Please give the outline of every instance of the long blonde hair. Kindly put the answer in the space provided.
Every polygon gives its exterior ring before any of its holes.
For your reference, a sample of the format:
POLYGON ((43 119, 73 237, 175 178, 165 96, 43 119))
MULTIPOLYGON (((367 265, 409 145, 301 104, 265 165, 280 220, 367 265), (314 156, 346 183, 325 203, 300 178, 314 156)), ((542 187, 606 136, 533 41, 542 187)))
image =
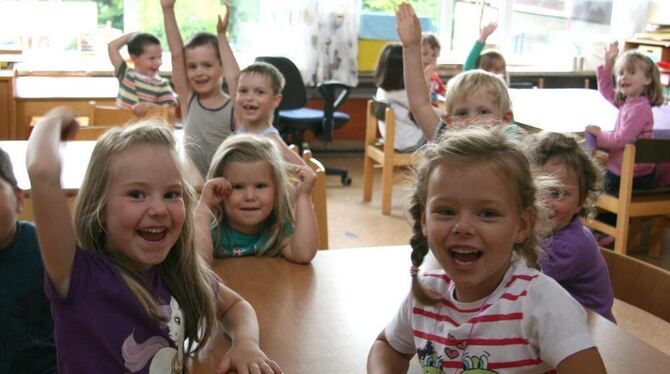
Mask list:
MULTIPOLYGON (((660 71, 654 62, 647 56, 636 50, 630 50, 619 56, 616 61, 614 72, 617 76, 619 69, 626 68, 632 64, 643 71, 645 77, 651 79, 650 83, 644 87, 642 95, 648 98, 651 106, 658 106, 664 104, 663 87, 660 81, 660 71)), ((615 95, 615 101, 622 103, 626 100, 626 96, 617 88, 615 95)))
MULTIPOLYGON (((410 204, 409 212, 413 222, 412 228, 413 232, 410 242, 412 249, 411 258, 413 266, 419 267, 429 250, 428 238, 424 235, 421 224, 421 219, 426 207, 429 178, 433 171, 446 161, 475 166, 479 163, 492 164, 506 180, 508 186, 518 198, 515 204, 520 213, 530 208, 532 217, 532 229, 525 241, 514 245, 513 252, 516 256, 523 258, 530 267, 539 268, 537 261, 540 250, 540 236, 549 231, 551 226, 547 220, 546 208, 541 205, 538 198, 538 186, 530 168, 529 162, 520 144, 506 134, 506 126, 484 128, 480 127, 476 125, 454 130, 448 130, 439 142, 426 144, 419 152, 420 161, 414 169, 413 188, 410 204)), ((422 287, 417 277, 413 276, 412 291, 418 301, 428 305, 435 304, 438 300, 433 299, 422 287)))
MULTIPOLYGON (((184 173, 177 158, 175 140, 165 123, 157 119, 150 119, 131 126, 114 128, 103 135, 94 147, 85 177, 75 203, 75 213, 74 222, 78 240, 82 248, 93 251, 109 259, 119 271, 122 277, 145 310, 156 322, 165 322, 166 316, 160 313, 158 302, 138 281, 138 275, 131 267, 128 260, 120 253, 107 251, 104 219, 108 196, 114 178, 109 171, 114 157, 135 146, 150 145, 166 150, 174 160, 181 177, 185 210, 185 219, 178 239, 163 262, 156 266, 161 279, 181 307, 184 317, 185 338, 192 343, 205 343, 210 336, 215 319, 215 301, 211 282, 214 275, 202 261, 196 250, 195 243, 193 214, 194 204, 194 190, 183 177, 184 173)), ((204 345, 197 344, 196 352, 204 345)))
MULTIPOLYGON (((291 209, 291 198, 293 186, 288 176, 287 167, 277 147, 271 140, 251 134, 238 134, 227 138, 218 148, 213 157, 211 165, 207 175, 208 179, 222 176, 226 164, 230 162, 244 162, 265 161, 271 167, 273 183, 276 187, 272 212, 263 223, 268 231, 268 239, 259 251, 258 255, 279 256, 284 243, 288 237, 284 231, 287 220, 293 225, 293 213, 291 209)), ((213 210, 215 227, 224 225, 228 219, 225 214, 225 210, 221 204, 213 210)))

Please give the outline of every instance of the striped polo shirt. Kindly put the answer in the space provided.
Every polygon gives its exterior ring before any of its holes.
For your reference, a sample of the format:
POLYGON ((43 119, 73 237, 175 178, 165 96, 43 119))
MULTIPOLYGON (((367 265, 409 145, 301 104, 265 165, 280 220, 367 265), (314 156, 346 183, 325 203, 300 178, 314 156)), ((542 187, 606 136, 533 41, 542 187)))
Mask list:
POLYGON ((131 109, 136 104, 140 102, 147 102, 154 103, 158 105, 168 104, 173 105, 177 103, 176 96, 168 80, 160 76, 148 77, 137 73, 133 68, 129 68, 125 60, 121 65, 116 75, 119 82, 119 89, 116 104, 120 108, 131 109))

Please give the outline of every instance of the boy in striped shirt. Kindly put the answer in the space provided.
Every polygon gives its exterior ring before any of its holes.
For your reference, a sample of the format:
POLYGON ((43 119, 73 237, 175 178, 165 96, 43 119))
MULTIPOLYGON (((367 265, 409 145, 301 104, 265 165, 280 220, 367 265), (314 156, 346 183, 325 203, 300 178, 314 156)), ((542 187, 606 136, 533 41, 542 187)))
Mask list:
POLYGON ((177 105, 176 96, 168 80, 158 75, 162 61, 162 50, 160 41, 153 35, 146 33, 128 33, 114 40, 108 44, 108 51, 110 60, 114 67, 114 72, 119 81, 119 90, 116 102, 117 107, 131 110, 138 116, 143 116, 149 109, 166 104, 171 105, 177 105), (119 50, 126 44, 134 68, 129 67, 121 55, 119 50))

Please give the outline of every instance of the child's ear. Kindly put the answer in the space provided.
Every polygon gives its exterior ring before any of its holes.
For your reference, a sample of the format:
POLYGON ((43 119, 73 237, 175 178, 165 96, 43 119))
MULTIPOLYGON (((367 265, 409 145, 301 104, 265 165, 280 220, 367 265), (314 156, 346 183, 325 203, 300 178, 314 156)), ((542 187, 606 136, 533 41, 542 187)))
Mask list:
POLYGON ((276 109, 281 103, 283 97, 282 94, 276 94, 273 101, 273 108, 276 109))
POLYGON ((511 123, 513 120, 513 114, 510 110, 509 112, 505 112, 502 117, 503 122, 507 123, 511 123))
POLYGON ((25 206, 25 196, 24 191, 16 187, 15 191, 15 195, 17 203, 16 206, 16 213, 18 213, 22 212, 25 206))
POLYGON ((523 243, 528 237, 531 233, 534 227, 535 219, 534 213, 533 209, 529 207, 521 213, 520 218, 520 223, 519 228, 516 233, 514 240, 515 244, 523 243))

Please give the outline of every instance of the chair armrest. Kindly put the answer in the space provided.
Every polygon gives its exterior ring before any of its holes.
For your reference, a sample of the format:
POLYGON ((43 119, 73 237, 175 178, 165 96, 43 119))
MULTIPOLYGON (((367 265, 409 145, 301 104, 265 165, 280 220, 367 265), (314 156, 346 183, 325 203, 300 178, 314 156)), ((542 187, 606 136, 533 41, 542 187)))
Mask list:
POLYGON ((317 88, 324 100, 324 108, 326 108, 330 105, 332 105, 332 112, 337 111, 342 104, 348 97, 351 93, 352 87, 335 80, 329 80, 319 83, 317 86, 317 88), (339 94, 336 99, 335 95, 339 90, 339 94))

